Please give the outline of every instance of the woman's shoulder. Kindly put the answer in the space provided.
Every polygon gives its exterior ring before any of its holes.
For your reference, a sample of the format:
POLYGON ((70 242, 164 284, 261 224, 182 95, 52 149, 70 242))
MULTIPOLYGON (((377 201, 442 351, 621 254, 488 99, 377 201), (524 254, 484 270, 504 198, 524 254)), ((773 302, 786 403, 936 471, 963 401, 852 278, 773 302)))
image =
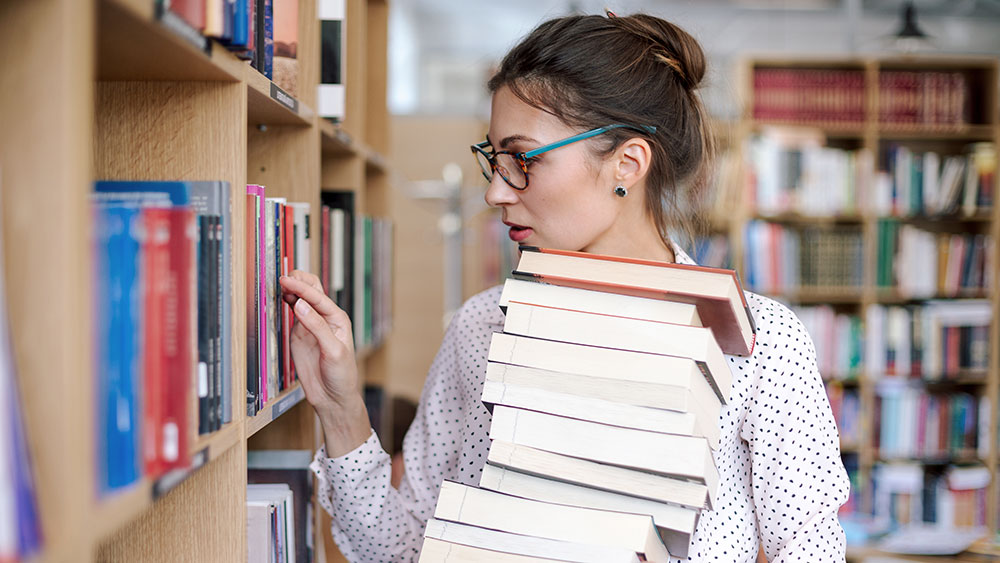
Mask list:
POLYGON ((503 286, 499 285, 487 289, 467 299, 455 314, 452 320, 452 324, 468 328, 474 326, 482 327, 487 326, 491 327, 502 326, 504 322, 504 316, 499 306, 500 298, 503 286))
POLYGON ((756 342, 754 356, 763 351, 763 347, 773 348, 779 345, 783 348, 793 348, 803 350, 812 350, 814 344, 804 326, 794 311, 788 306, 774 299, 751 292, 746 292, 747 301, 757 329, 756 342))

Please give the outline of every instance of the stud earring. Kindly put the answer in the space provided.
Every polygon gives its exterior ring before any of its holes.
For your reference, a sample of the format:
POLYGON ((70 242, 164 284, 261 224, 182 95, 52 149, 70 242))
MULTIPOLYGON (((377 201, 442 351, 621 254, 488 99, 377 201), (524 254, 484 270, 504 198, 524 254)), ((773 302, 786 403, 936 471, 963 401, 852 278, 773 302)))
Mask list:
POLYGON ((628 191, 623 185, 619 184, 613 188, 613 193, 619 197, 623 198, 628 195, 628 191))

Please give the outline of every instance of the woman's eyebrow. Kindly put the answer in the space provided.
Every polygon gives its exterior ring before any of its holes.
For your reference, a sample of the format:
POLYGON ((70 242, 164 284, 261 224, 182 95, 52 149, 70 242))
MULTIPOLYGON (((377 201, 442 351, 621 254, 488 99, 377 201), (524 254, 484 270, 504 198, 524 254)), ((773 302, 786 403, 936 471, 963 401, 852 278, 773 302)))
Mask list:
POLYGON ((502 149, 506 149, 509 145, 515 142, 520 141, 532 143, 539 143, 534 139, 524 135, 517 134, 506 137, 501 141, 500 146, 502 149))

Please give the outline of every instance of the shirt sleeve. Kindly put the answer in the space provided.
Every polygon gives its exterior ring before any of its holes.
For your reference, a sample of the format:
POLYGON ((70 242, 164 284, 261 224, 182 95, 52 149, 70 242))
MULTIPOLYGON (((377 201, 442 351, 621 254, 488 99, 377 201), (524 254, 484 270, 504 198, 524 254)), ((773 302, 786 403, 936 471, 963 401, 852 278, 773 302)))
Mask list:
POLYGON ((311 467, 318 477, 318 493, 321 506, 332 515, 331 533, 342 554, 350 562, 394 562, 417 560, 426 521, 432 516, 441 482, 445 478, 452 478, 458 467, 466 407, 460 388, 460 364, 458 360, 459 312, 447 330, 444 341, 429 371, 415 418, 404 440, 403 449, 405 473, 398 490, 391 487, 391 459, 381 446, 375 433, 360 447, 338 458, 325 458, 325 447, 319 450, 311 467))
POLYGON ((849 481, 840 456, 839 435, 817 366, 814 346, 804 327, 791 311, 779 304, 772 304, 760 313, 773 316, 769 332, 760 344, 757 387, 745 420, 741 427, 741 436, 750 446, 754 508, 758 523, 759 537, 769 561, 776 563, 798 561, 823 562, 844 561, 846 546, 844 533, 837 518, 838 509, 848 499, 849 481))

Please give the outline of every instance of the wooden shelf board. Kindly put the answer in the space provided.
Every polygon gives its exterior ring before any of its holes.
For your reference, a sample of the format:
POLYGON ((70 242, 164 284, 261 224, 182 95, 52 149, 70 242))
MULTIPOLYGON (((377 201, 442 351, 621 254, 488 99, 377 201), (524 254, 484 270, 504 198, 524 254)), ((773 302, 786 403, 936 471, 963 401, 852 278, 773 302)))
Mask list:
POLYGON ((894 290, 886 290, 883 288, 876 290, 875 301, 880 304, 904 304, 934 300, 975 299, 987 299, 991 296, 984 290, 978 289, 961 290, 955 294, 936 295, 925 297, 902 295, 894 290))
MULTIPOLYGON (((145 476, 130 488, 114 493, 104 500, 98 499, 94 511, 95 537, 102 539, 110 535, 154 504, 154 481, 145 476)), ((214 433, 199 437, 191 448, 192 456, 197 456, 201 452, 205 452, 203 459, 181 479, 171 485, 171 489, 205 465, 218 458, 243 439, 238 424, 230 423, 214 433)))
POLYGON ((759 214, 755 214, 752 219, 774 223, 803 224, 811 225, 848 224, 859 224, 865 221, 865 217, 860 214, 848 214, 823 216, 815 215, 807 215, 796 212, 785 212, 771 215, 759 214))
POLYGON ((921 555, 899 554, 882 551, 873 546, 863 545, 848 545, 846 556, 848 561, 864 562, 870 560, 887 561, 903 563, 974 563, 984 561, 997 561, 991 556, 968 553, 964 553, 953 556, 937 556, 921 555))
POLYGON ((248 90, 247 105, 247 116, 248 124, 253 126, 266 125, 289 125, 310 126, 314 117, 314 111, 304 104, 281 91, 276 90, 274 83, 248 65, 244 70, 244 77, 246 81, 248 90), (289 105, 295 105, 297 109, 292 109, 289 105), (278 99, 287 100, 287 104, 282 102, 278 99))
POLYGON ((972 463, 976 462, 985 463, 974 450, 963 450, 954 453, 936 456, 898 457, 884 456, 878 451, 875 452, 876 463, 911 462, 926 465, 942 465, 962 463, 972 463))
POLYGON ((293 406, 304 399, 304 391, 300 383, 296 382, 292 387, 283 391, 274 399, 269 401, 260 412, 246 420, 246 437, 248 439, 259 431, 266 427, 269 423, 278 418, 293 406))
POLYGON ((854 304, 861 303, 863 299, 861 289, 859 288, 839 288, 831 287, 829 288, 821 288, 801 290, 797 292, 779 292, 775 293, 758 291, 752 288, 749 290, 755 292, 773 296, 777 298, 799 304, 823 303, 832 304, 854 304))
POLYGON ((382 154, 370 148, 366 148, 365 155, 366 171, 369 173, 388 174, 390 169, 387 161, 382 154))
POLYGON ((210 41, 206 42, 207 52, 200 49, 164 24, 156 20, 152 0, 101 0, 98 4, 98 27, 101 31, 97 35, 97 80, 125 81, 132 80, 221 81, 239 81, 245 64, 220 45, 210 41))
POLYGON ((866 59, 858 58, 822 57, 792 58, 785 58, 784 57, 752 57, 754 68, 799 68, 848 69, 865 70, 867 63, 866 59))
POLYGON ((321 136, 322 152, 335 155, 354 155, 358 154, 358 148, 349 134, 340 127, 325 118, 318 118, 317 121, 321 136))
POLYGON ((989 125, 971 125, 967 124, 953 125, 896 124, 879 123, 878 132, 883 141, 904 140, 947 140, 972 141, 987 141, 993 138, 993 127, 989 125))
POLYGON ((866 128, 864 124, 852 122, 848 123, 829 122, 819 121, 813 123, 798 121, 770 120, 752 119, 751 126, 754 131, 759 131, 768 127, 785 127, 799 129, 811 129, 818 130, 828 137, 839 138, 853 138, 862 139, 866 134, 866 128))

